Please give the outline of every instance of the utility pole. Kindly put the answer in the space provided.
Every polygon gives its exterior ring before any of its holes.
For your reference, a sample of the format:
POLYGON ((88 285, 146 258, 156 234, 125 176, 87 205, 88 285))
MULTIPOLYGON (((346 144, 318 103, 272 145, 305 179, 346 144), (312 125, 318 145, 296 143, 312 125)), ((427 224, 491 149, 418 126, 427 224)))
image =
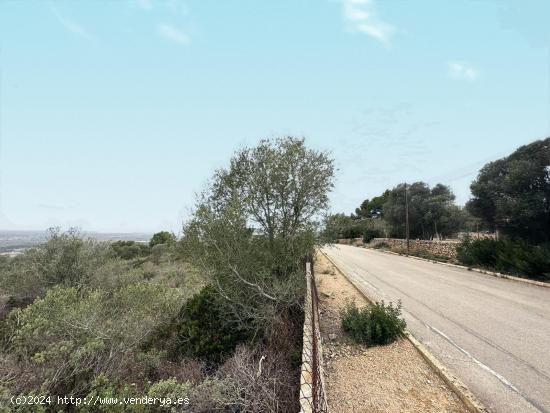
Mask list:
POLYGON ((408 255, 410 249, 409 234, 409 211, 408 192, 407 183, 405 183, 405 188, 406 214, 406 241, 407 253, 408 255))

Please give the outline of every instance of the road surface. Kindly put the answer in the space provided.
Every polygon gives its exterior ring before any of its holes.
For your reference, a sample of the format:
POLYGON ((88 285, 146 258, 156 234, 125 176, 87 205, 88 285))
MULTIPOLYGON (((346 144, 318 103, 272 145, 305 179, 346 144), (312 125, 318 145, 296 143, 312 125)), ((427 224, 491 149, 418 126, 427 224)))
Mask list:
POLYGON ((375 300, 402 301, 404 317, 412 334, 427 346, 436 357, 470 388, 473 393, 493 412, 541 412, 550 413, 550 288, 541 287, 494 277, 466 270, 362 248, 342 245, 324 247, 323 250, 344 273, 361 284, 369 296, 375 300))

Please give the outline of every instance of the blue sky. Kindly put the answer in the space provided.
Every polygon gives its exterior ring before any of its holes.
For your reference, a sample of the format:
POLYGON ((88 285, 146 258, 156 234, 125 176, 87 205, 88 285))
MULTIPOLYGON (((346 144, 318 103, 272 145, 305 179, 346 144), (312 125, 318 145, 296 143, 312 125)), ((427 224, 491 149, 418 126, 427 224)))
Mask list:
POLYGON ((195 197, 214 170, 226 164, 232 152, 261 138, 282 135, 305 136, 310 146, 331 151, 339 168, 331 209, 350 213, 363 200, 406 180, 449 183, 461 204, 469 198, 469 184, 483 163, 503 156, 522 144, 550 135, 550 2, 543 0, 416 0, 310 0, 68 1, 58 2, 1 0, 0 5, 0 229, 42 229, 54 225, 76 225, 87 231, 153 231, 167 228, 177 232, 195 197))

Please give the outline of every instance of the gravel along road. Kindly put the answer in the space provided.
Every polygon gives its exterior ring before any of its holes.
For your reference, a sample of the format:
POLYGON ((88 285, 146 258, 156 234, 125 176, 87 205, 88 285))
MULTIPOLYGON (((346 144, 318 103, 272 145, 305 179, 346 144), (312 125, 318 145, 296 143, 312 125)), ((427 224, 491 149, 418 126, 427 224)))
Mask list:
POLYGON ((355 344, 341 326, 341 312, 349 301, 354 301, 360 307, 370 304, 344 276, 339 273, 323 254, 317 254, 314 265, 317 288, 319 295, 319 318, 322 341, 324 376, 330 412, 346 413, 469 413, 468 409, 436 373, 407 339, 400 339, 389 345, 368 347, 363 345, 355 344))
POLYGON ((550 288, 541 287, 489 276, 466 270, 350 246, 334 245, 322 249, 345 274, 361 284, 372 299, 390 301, 402 300, 403 312, 410 332, 430 349, 433 354, 470 388, 473 393, 493 412, 541 412, 550 413, 550 288))

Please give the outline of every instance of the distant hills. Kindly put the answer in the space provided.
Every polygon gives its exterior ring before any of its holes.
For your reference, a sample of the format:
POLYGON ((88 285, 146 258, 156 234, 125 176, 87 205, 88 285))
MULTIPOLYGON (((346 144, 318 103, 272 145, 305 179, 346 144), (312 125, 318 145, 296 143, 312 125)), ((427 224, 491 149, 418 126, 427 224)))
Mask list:
MULTIPOLYGON (((48 237, 48 231, 31 231, 9 230, 0 230, 0 253, 10 253, 19 251, 23 251, 46 241, 48 237)), ((113 241, 120 240, 147 241, 151 238, 152 234, 144 233, 109 233, 89 232, 83 231, 82 233, 85 237, 89 237, 99 241, 113 241)))

